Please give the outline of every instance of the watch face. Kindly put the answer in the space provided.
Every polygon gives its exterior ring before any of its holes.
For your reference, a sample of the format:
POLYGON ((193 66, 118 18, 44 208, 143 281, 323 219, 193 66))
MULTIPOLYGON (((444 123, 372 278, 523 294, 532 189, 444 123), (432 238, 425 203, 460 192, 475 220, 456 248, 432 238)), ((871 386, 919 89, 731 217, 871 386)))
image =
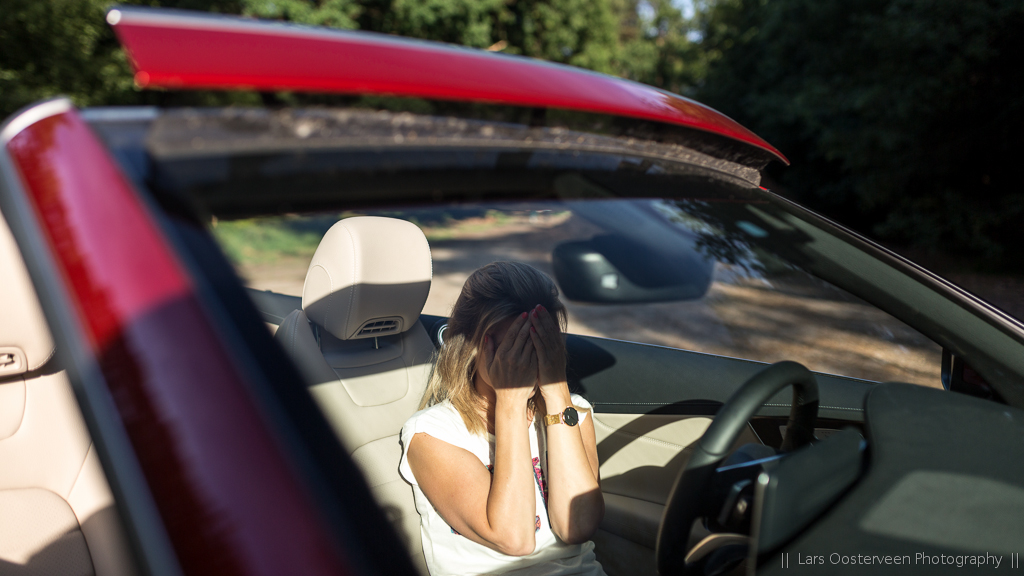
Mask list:
POLYGON ((563 415, 563 420, 566 425, 571 426, 577 426, 579 419, 577 410, 574 407, 570 406, 564 410, 563 415))

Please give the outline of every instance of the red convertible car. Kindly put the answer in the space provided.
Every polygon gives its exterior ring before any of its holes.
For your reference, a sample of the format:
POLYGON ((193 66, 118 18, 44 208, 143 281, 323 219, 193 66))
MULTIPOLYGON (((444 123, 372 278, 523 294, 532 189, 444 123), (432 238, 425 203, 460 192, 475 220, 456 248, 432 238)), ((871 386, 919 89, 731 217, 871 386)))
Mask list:
POLYGON ((271 107, 77 109, 65 98, 37 103, 5 120, 0 136, 0 574, 415 574, 426 569, 412 489, 399 475, 399 430, 419 404, 455 295, 472 269, 495 260, 523 260, 554 276, 569 309, 569 385, 592 403, 606 513, 593 541, 607 574, 962 573, 964 568, 1018 569, 1024 532, 1024 324, 908 260, 763 188, 760 175, 769 162, 788 162, 779 151, 732 120, 691 100, 632 82, 539 61, 392 37, 160 10, 115 8, 107 16, 146 89, 257 90, 271 107), (321 106, 279 107, 294 93, 327 94, 321 106))

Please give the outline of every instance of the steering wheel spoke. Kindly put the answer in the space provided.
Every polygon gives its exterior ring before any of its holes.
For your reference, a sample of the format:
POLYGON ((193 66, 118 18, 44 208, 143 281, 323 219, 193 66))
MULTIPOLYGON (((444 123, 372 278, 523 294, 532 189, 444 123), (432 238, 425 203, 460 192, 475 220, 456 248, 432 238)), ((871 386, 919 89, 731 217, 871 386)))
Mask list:
POLYGON ((689 551, 685 558, 686 564, 696 564, 716 550, 725 546, 740 545, 749 545, 750 539, 749 535, 730 533, 714 533, 704 538, 689 551))

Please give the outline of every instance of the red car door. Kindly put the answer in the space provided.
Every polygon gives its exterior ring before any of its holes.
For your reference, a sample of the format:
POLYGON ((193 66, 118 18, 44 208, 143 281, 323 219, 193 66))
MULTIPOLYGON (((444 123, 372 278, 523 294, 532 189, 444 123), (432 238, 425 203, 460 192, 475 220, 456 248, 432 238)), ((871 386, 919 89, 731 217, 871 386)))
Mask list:
POLYGON ((143 569, 155 574, 327 574, 413 571, 402 554, 379 554, 389 544, 398 545, 358 476, 303 394, 289 394, 288 361, 274 374, 265 373, 266 359, 256 359, 246 339, 268 335, 242 333, 216 296, 224 290, 197 272, 198 265, 182 246, 185 241, 149 199, 142 197, 68 100, 56 99, 29 108, 8 121, 0 133, 1 206, 29 269, 56 341, 60 362, 67 369, 143 569))

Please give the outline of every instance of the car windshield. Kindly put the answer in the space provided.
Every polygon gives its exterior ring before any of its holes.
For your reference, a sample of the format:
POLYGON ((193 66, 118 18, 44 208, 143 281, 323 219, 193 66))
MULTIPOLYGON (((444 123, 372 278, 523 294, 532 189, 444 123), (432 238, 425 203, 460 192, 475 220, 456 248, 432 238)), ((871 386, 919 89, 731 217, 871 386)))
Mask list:
POLYGON ((536 127, 522 124, 354 110, 155 110, 134 120, 94 124, 131 176, 146 186, 169 213, 204 213, 210 228, 250 288, 298 296, 309 260, 325 230, 340 219, 361 214, 401 218, 419 225, 432 245, 433 281, 424 314, 446 317, 465 279, 475 268, 494 260, 525 261, 554 276, 569 307, 569 332, 766 362, 795 359, 816 371, 871 381, 901 381, 939 387, 942 350, 932 340, 905 324, 962 314, 930 288, 895 268, 877 248, 861 245, 847 233, 758 186, 760 175, 740 153, 712 140, 693 140, 695 148, 674 143, 687 134, 655 133, 645 139, 597 131, 604 119, 592 117, 574 120, 584 128, 536 127), (144 151, 116 139, 134 122, 142 126, 144 151))
POLYGON ((794 231, 768 213, 773 209, 764 202, 709 198, 675 200, 657 199, 468 203, 422 207, 394 207, 323 214, 298 214, 216 222, 212 230, 250 288, 300 296, 307 267, 323 233, 339 219, 363 214, 405 219, 419 225, 430 243, 434 277, 423 314, 447 317, 468 275, 491 260, 514 260, 531 264, 559 281, 569 311, 569 333, 624 340, 765 362, 795 359, 815 371, 874 381, 900 381, 939 387, 940 348, 917 331, 849 293, 813 275, 769 249, 765 239, 794 231), (681 299, 657 302, 587 302, 572 299, 575 279, 567 272, 566 251, 583 250, 582 260, 603 257, 608 266, 594 281, 610 293, 631 286, 659 300, 666 286, 685 286, 684 291, 666 296, 681 299))

